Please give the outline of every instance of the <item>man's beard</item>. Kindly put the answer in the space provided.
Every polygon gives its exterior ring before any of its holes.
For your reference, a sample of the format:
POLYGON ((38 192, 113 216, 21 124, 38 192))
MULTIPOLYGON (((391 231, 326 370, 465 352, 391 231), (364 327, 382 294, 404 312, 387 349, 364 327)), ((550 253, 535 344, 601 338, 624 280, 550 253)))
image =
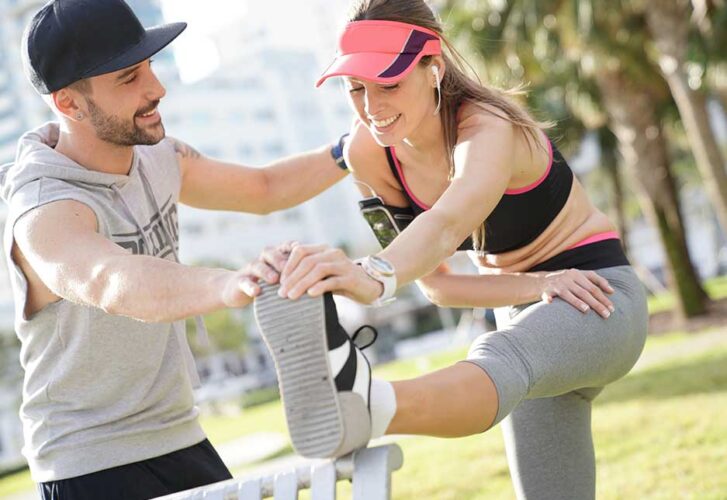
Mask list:
MULTIPOLYGON (((97 137, 102 140, 115 145, 124 146, 147 145, 154 145, 160 142, 165 136, 165 130, 162 123, 160 122, 147 130, 142 129, 137 126, 134 119, 127 121, 117 117, 107 114, 99 108, 91 98, 85 97, 89 112, 90 122, 94 127, 97 137)), ((159 104, 157 101, 151 109, 159 104)), ((139 114, 150 111, 150 109, 139 113, 139 114)))

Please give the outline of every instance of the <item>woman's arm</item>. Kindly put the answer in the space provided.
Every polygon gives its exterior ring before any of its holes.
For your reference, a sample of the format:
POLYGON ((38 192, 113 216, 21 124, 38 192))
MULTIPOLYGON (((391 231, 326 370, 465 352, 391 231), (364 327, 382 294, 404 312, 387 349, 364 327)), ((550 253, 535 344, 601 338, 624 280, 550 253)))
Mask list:
POLYGON ((417 281, 418 285, 427 298, 437 306, 465 308, 476 307, 486 307, 490 308, 530 303, 542 300, 550 303, 556 296, 584 312, 593 309, 606 319, 613 310, 613 305, 606 295, 614 292, 607 280, 594 272, 570 269, 556 272, 522 273, 512 273, 497 275, 457 275, 445 273, 433 273, 417 281))
POLYGON ((454 151, 455 172, 451 183, 431 209, 417 217, 388 247, 378 254, 392 263, 396 271, 397 283, 399 287, 430 273, 442 262, 456 251, 458 247, 490 214, 502 197, 510 181, 515 148, 524 145, 524 140, 513 125, 500 118, 479 115, 473 119, 478 121, 460 131, 460 140, 454 151))
MULTIPOLYGON (((593 271, 583 271, 572 269, 547 273, 512 273, 497 275, 457 275, 447 274, 447 268, 444 263, 434 272, 422 278, 417 282, 429 299, 438 306, 453 307, 495 307, 528 303, 543 300, 549 303, 558 297, 585 313, 591 308, 607 319, 613 311, 613 305, 606 295, 614 292, 606 280, 593 271)), ((277 265, 276 269, 281 273, 282 284, 279 294, 295 300, 303 295, 318 296, 326 292, 342 295, 361 303, 370 303, 382 294, 382 285, 367 274, 340 250, 323 245, 304 245, 292 243, 291 258, 297 255, 298 263, 292 275, 285 276, 282 271, 288 266, 277 265)))
MULTIPOLYGON (((512 161, 516 147, 525 147, 525 140, 512 124, 498 117, 480 114, 470 119, 471 123, 460 131, 460 141, 454 151, 455 173, 450 184, 432 208, 420 215, 386 248, 378 254, 392 263, 395 269, 398 288, 430 273, 442 262, 454 253, 463 240, 482 224, 500 200, 511 179, 512 161)), ((321 262, 322 256, 312 258, 312 252, 305 246, 298 246, 293 251, 281 275, 282 293, 295 298, 313 284, 310 272, 317 263, 321 262)), ((359 296, 359 300, 370 302, 377 299, 365 297, 356 289, 346 290, 347 295, 359 296)))

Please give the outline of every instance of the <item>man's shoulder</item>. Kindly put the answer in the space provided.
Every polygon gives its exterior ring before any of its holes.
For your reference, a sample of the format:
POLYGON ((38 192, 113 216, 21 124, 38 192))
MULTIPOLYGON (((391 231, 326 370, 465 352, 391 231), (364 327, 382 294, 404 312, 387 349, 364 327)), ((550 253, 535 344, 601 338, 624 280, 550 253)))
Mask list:
POLYGON ((147 157, 157 157, 160 159, 176 159, 176 140, 166 135, 162 140, 155 144, 151 145, 138 145, 134 146, 135 151, 141 155, 147 157))

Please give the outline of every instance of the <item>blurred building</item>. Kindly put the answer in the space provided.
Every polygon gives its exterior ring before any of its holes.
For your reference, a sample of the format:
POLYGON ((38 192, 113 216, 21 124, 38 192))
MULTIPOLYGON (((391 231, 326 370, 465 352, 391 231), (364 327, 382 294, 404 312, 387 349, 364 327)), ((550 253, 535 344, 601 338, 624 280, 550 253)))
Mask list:
MULTIPOLYGON (((162 112, 168 133, 187 142, 208 156, 246 165, 261 166, 280 158, 333 142, 350 126, 350 112, 341 98, 331 91, 317 93, 311 84, 317 67, 313 55, 265 48, 250 57, 244 64, 231 63, 222 67, 211 76, 194 84, 171 88, 162 103, 162 112)), ((300 206, 261 217, 247 214, 202 211, 184 207, 180 207, 181 257, 187 263, 211 261, 236 266, 256 257, 263 247, 292 239, 311 242, 323 242, 347 248, 355 253, 370 251, 374 242, 357 212, 356 200, 358 196, 351 181, 347 179, 324 194, 300 206)), ((301 177, 297 182, 309 182, 301 177)))
MULTIPOLYGON (((161 5, 161 0, 125 0, 140 20, 143 26, 150 27, 165 23, 161 5)), ((158 76, 166 82, 175 82, 179 80, 179 74, 177 70, 172 49, 166 48, 152 57, 154 69, 158 76)))
MULTIPOLYGON (((31 86, 24 75, 20 54, 20 47, 23 30, 32 16, 45 2, 41 0, 0 0, 0 165, 12 161, 15 156, 17 140, 23 132, 52 118, 52 113, 31 86)), ((12 297, 5 259, 0 259, 0 332, 13 332, 13 308, 12 297)), ((3 226, 7 213, 7 207, 0 203, 0 230, 3 226)))
POLYGON ((22 70, 22 63, 20 55, 20 45, 24 28, 32 16, 45 2, 40 0, 0 0, 0 61, 0 164, 14 159, 16 141, 23 132, 51 118, 52 113, 29 84, 22 70))

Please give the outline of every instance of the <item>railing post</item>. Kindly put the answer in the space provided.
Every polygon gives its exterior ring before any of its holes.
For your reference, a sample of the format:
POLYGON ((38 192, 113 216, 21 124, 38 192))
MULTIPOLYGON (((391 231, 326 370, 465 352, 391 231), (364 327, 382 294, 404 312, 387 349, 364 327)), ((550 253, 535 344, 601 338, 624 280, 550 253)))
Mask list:
POLYGON ((391 496, 391 474, 403 465, 403 453, 397 444, 390 444, 361 450, 335 461, 309 461, 274 474, 258 477, 232 479, 158 498, 157 500, 258 500, 271 497, 277 500, 297 500, 299 490, 310 488, 312 500, 336 500, 336 481, 353 479, 353 500, 389 500, 391 496))
POLYGON ((387 500, 391 498, 391 479, 392 471, 399 469, 403 463, 403 455, 401 449, 396 445, 358 450, 354 452, 353 461, 353 500, 387 500))
POLYGON ((336 500, 336 484, 337 474, 334 462, 325 462, 312 466, 311 474, 311 498, 317 500, 336 500))
POLYGON ((239 485, 237 499, 254 500, 262 500, 262 483, 261 479, 257 478, 253 478, 248 480, 247 480, 239 485))
POLYGON ((274 500, 297 500, 298 496, 298 479, 295 471, 286 471, 275 476, 274 485, 274 500))

